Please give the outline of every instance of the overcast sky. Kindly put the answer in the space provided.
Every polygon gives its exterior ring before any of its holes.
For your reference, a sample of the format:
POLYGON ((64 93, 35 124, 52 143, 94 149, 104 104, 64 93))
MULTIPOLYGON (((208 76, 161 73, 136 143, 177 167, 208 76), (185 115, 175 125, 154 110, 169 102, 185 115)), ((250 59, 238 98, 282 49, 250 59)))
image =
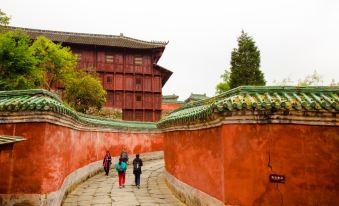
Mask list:
POLYGON ((64 0, 51 1, 41 0, 1 0, 0 8, 11 17, 11 25, 16 26, 51 30, 106 34, 117 34, 122 33, 126 36, 146 40, 170 41, 158 64, 172 71, 173 74, 164 87, 163 94, 177 94, 182 101, 192 93, 206 93, 209 97, 215 94, 215 85, 221 80, 220 76, 226 68, 230 67, 230 53, 237 44, 237 38, 240 34, 242 29, 254 38, 261 53, 261 67, 269 86, 274 81, 289 77, 296 82, 315 70, 323 76, 324 83, 328 84, 332 78, 339 82, 339 0, 283 0, 279 1, 265 0, 199 1, 151 0, 96 0, 84 0, 80 1, 64 0))

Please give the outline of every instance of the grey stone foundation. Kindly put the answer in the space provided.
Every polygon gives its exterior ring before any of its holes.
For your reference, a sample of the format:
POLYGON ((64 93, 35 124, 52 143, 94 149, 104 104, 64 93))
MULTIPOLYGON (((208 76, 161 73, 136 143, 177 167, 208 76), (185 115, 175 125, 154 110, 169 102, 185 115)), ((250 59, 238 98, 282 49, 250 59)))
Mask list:
POLYGON ((182 201, 184 203, 189 206, 224 206, 223 202, 189 185, 179 180, 166 171, 164 171, 164 173, 168 187, 172 190, 176 197, 182 201))

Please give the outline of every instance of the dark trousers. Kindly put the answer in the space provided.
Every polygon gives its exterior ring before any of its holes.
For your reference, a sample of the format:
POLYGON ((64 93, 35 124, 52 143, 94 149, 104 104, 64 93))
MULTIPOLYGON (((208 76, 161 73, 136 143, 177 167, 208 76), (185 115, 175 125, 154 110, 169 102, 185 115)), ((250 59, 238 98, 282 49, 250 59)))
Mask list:
POLYGON ((109 167, 104 167, 105 174, 108 175, 109 173, 109 167))
POLYGON ((140 185, 140 173, 134 174, 135 176, 135 185, 138 185, 136 186, 140 185))

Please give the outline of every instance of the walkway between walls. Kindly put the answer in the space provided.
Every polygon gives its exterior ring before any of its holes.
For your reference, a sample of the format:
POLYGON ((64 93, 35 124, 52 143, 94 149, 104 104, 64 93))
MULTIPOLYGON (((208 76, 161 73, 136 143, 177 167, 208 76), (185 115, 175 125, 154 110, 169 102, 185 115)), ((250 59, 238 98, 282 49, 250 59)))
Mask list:
POLYGON ((109 176, 105 176, 103 172, 96 175, 81 184, 72 192, 67 196, 63 203, 63 206, 128 206, 134 206, 138 205, 143 206, 161 205, 176 206, 184 206, 184 204, 173 195, 166 185, 163 172, 164 170, 164 163, 163 159, 160 160, 145 161, 142 168, 141 183, 140 190, 134 184, 134 176, 132 172, 133 169, 130 163, 126 176, 126 187, 119 190, 117 174, 116 170, 111 170, 109 176))

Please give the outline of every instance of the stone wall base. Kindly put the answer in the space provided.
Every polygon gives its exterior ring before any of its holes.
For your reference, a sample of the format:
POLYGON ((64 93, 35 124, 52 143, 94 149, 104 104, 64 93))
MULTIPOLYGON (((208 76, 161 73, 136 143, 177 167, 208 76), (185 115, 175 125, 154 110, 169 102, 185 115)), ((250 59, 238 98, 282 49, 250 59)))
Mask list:
POLYGON ((222 201, 215 198, 195 188, 194 188, 187 184, 179 180, 166 171, 164 171, 164 173, 168 187, 174 192, 175 196, 187 205, 190 206, 224 206, 224 204, 222 201))
MULTIPOLYGON (((0 194, 0 205, 3 206, 60 206, 62 202, 66 195, 76 188, 77 185, 83 182, 89 178, 103 170, 102 165, 102 160, 100 160, 89 164, 85 166, 74 171, 66 177, 61 187, 56 191, 45 194, 0 194)), ((158 152, 153 152, 139 154, 143 161, 147 161, 159 159, 163 159, 163 152, 162 151, 158 152)), ((119 157, 112 157, 112 168, 114 165, 117 162, 119 157)), ((132 161, 135 157, 135 155, 130 155, 129 157, 132 161)))

